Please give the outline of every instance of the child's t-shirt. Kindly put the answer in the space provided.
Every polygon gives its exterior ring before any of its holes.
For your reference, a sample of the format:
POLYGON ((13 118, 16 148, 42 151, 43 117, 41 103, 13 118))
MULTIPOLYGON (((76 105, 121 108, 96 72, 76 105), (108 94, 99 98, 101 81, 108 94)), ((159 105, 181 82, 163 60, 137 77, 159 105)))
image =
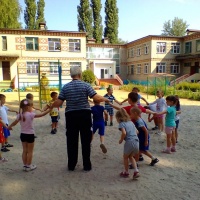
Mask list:
POLYGON ((0 107, 0 116, 2 120, 5 124, 6 124, 10 123, 8 121, 7 111, 10 109, 4 105, 3 105, 1 106, 0 107))
POLYGON ((165 126, 170 127, 175 127, 176 125, 175 120, 176 110, 175 106, 170 106, 172 107, 167 107, 167 113, 165 119, 165 126))
POLYGON ((93 115, 93 121, 104 121, 104 117, 103 116, 104 110, 105 108, 103 106, 99 105, 95 105, 91 107, 91 111, 93 115))
POLYGON ((165 110, 167 106, 165 99, 162 97, 163 98, 159 98, 157 99, 153 102, 148 105, 151 105, 156 104, 156 110, 157 112, 161 112, 165 110))
MULTIPOLYGON (((22 116, 21 117, 20 121, 21 129, 21 133, 28 134, 35 134, 35 132, 33 126, 33 120, 36 114, 37 113, 31 112, 27 112, 23 113, 23 116, 22 116), (23 117, 24 116, 25 120, 26 121, 23 121, 23 117)), ((20 114, 18 114, 17 117, 18 120, 20 117, 20 114)))
MULTIPOLYGON (((111 94, 112 95, 105 94, 104 97, 107 98, 110 102, 111 103, 113 104, 113 102, 115 99, 115 97, 111 94)), ((113 109, 113 107, 109 105, 109 104, 105 102, 105 109, 113 109)))
MULTIPOLYGON (((52 116, 58 116, 59 114, 59 109, 56 107, 55 107, 51 110, 50 115, 50 116, 54 117, 52 116)), ((50 102, 46 105, 50 106, 56 101, 51 100, 52 101, 48 101, 50 102)))

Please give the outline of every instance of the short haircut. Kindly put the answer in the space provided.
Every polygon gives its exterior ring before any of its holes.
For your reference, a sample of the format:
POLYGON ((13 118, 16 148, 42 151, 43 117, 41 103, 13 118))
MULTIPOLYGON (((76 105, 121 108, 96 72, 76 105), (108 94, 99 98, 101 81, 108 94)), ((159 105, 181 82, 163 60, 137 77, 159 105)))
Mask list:
POLYGON ((108 87, 107 90, 107 92, 113 89, 112 87, 108 87))
POLYGON ((138 114, 139 116, 141 114, 141 110, 137 107, 132 107, 130 111, 131 113, 135 113, 134 112, 138 114))
POLYGON ((4 94, 0 94, 0 100, 6 97, 4 94))
POLYGON ((71 77, 78 76, 76 75, 81 75, 82 73, 81 67, 79 66, 74 66, 70 67, 70 73, 71 77))
POLYGON ((26 95, 26 99, 30 99, 30 101, 33 97, 33 94, 29 93, 26 95))
POLYGON ((140 92, 139 88, 135 87, 131 90, 133 91, 134 90, 138 90, 136 91, 140 92))
POLYGON ((138 100, 138 94, 133 92, 131 92, 128 94, 128 98, 134 103, 136 103, 138 100))
POLYGON ((175 105, 177 101, 177 98, 175 96, 171 95, 172 96, 167 96, 166 99, 168 101, 172 101, 175 105))
POLYGON ((50 96, 53 97, 59 93, 56 92, 51 92, 50 96))

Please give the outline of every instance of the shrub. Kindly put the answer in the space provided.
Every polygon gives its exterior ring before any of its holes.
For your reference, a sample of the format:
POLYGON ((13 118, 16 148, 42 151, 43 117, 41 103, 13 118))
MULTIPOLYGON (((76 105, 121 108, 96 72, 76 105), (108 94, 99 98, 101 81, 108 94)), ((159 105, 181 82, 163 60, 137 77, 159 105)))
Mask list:
POLYGON ((84 70, 86 71, 83 71, 82 75, 82 79, 83 81, 91 84, 94 83, 95 79, 95 75, 94 75, 93 71, 89 70, 84 70))

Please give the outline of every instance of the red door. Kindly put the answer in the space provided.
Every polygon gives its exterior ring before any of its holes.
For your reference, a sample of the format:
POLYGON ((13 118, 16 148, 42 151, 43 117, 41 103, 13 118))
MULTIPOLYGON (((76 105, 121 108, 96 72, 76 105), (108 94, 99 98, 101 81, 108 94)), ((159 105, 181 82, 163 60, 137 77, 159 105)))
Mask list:
POLYGON ((195 70, 196 66, 191 66, 190 69, 190 75, 192 75, 196 73, 196 68, 195 70))
POLYGON ((3 76, 3 80, 11 80, 10 71, 10 62, 8 61, 2 61, 3 76))

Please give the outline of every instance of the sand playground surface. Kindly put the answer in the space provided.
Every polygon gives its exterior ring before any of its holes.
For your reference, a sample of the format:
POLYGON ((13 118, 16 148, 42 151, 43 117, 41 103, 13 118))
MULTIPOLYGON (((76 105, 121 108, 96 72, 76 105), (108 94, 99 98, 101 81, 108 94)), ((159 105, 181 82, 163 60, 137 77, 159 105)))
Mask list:
MULTIPOLYGON (((114 120, 114 126, 107 126, 105 133, 105 144, 109 152, 103 154, 99 146, 100 142, 97 132, 92 143, 91 158, 93 169, 89 172, 83 172, 82 167, 81 145, 79 145, 79 160, 75 171, 70 173, 67 169, 67 158, 65 128, 64 106, 60 110, 61 118, 59 122, 58 132, 54 135, 50 134, 51 128, 51 123, 49 115, 34 120, 35 131, 37 136, 34 149, 33 164, 37 164, 37 170, 26 172, 22 171, 22 162, 21 158, 22 148, 20 140, 20 127, 18 123, 14 128, 8 141, 15 146, 10 148, 10 152, 2 153, 3 157, 10 159, 7 163, 0 164, 0 200, 101 200, 180 200, 200 200, 200 147, 199 143, 200 139, 200 102, 180 99, 182 112, 179 127, 179 138, 177 146, 177 152, 169 155, 160 152, 165 147, 164 138, 155 134, 155 131, 150 131, 150 152, 161 161, 154 166, 149 166, 150 159, 144 156, 144 161, 139 163, 140 177, 136 180, 131 179, 133 170, 128 171, 131 173, 130 178, 122 178, 118 175, 123 169, 123 162, 122 158, 123 150, 123 144, 118 144, 120 134, 116 120, 114 120)), ((18 110, 18 93, 5 93, 7 102, 6 105, 11 108, 18 110)), ((117 100, 121 101, 127 98, 128 92, 115 89, 113 94, 117 100)), ((8 113, 10 123, 16 118, 15 113, 8 113)), ((148 96, 149 103, 155 100, 155 96, 148 96)), ((104 95, 106 90, 96 90, 99 94, 104 95)), ((149 130, 153 127, 154 123, 147 123, 149 130)), ((147 121, 147 115, 142 113, 142 117, 147 121)), ((147 98, 144 94, 143 98, 147 98)), ((129 105, 125 103, 124 106, 129 105)))

